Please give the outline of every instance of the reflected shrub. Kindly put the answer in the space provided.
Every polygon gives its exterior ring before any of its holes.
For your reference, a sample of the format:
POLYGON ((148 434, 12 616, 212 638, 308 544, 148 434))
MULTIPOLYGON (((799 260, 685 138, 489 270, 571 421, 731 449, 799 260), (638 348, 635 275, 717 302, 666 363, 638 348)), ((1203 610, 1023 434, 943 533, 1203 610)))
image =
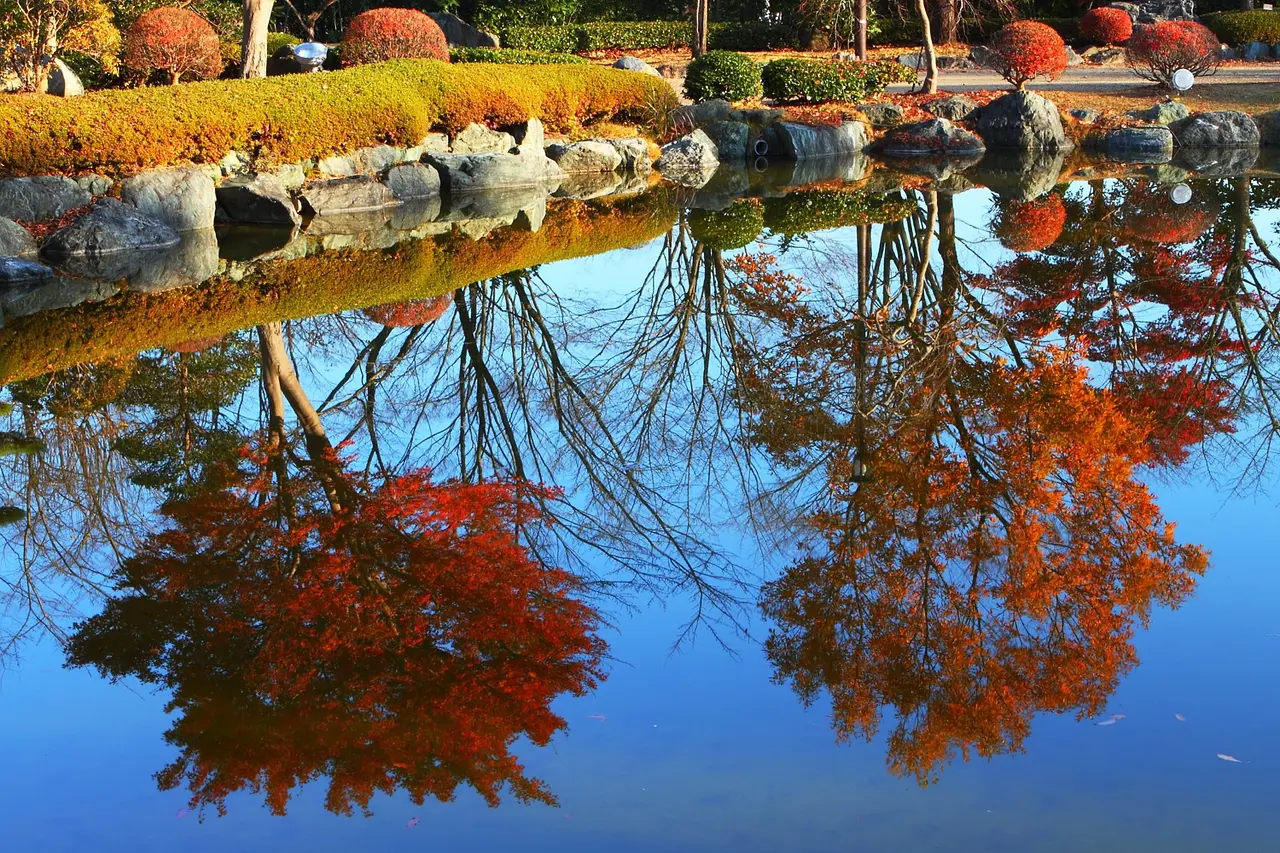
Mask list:
POLYGON ((405 328, 430 324, 439 319, 453 303, 452 293, 448 293, 429 299, 416 299, 398 303, 383 304, 364 309, 363 313, 370 320, 378 324, 393 328, 405 328))
POLYGON ((807 232, 867 224, 893 222, 903 219, 918 207, 916 201, 864 191, 814 190, 789 193, 781 197, 765 199, 763 203, 764 224, 774 233, 786 235, 799 235, 807 232))
POLYGON ((1061 196, 1052 194, 1030 201, 1001 200, 997 201, 992 232, 1004 247, 1016 253, 1041 251, 1054 244, 1061 235, 1067 219, 1067 212, 1061 196))
POLYGON ((736 202, 724 210, 693 210, 687 215, 690 232, 694 239, 707 248, 723 251, 736 250, 749 244, 761 234, 765 226, 763 209, 758 202, 750 200, 736 202))

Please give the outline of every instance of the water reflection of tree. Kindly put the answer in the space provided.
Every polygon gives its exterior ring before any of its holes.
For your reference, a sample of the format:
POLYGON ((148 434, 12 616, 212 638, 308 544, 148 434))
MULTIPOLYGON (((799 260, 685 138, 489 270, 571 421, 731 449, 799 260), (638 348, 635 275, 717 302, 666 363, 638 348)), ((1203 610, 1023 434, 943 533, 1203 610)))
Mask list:
POLYGON ((112 678, 131 676, 166 687, 178 716, 166 737, 180 756, 156 777, 162 788, 188 787, 194 807, 224 810, 227 798, 239 789, 261 792, 275 813, 283 813, 294 787, 323 777, 328 780, 327 808, 343 814, 367 809, 374 793, 404 790, 418 803, 428 796, 449 800, 459 785, 470 785, 495 805, 504 786, 518 799, 555 802, 546 785, 527 776, 509 749, 520 736, 542 746, 565 724, 549 707, 554 697, 589 691, 599 678, 604 645, 595 635, 597 618, 573 575, 540 562, 521 542, 541 521, 535 499, 546 491, 519 481, 438 482, 423 468, 390 475, 355 472, 332 445, 322 420, 295 373, 279 323, 258 327, 266 430, 250 451, 207 462, 200 483, 173 490, 162 511, 167 524, 124 558, 113 579, 118 590, 101 614, 79 624, 67 647, 71 665, 93 665, 112 678), (290 413, 298 425, 298 438, 286 423, 290 413))
POLYGON ((765 646, 779 679, 791 684, 806 703, 829 692, 837 736, 871 738, 887 705, 896 713, 888 757, 893 770, 928 781, 957 753, 988 756, 1019 749, 1037 711, 1096 713, 1136 659, 1130 637, 1155 603, 1176 605, 1188 594, 1206 559, 1198 548, 1178 543, 1134 469, 1152 457, 1145 425, 1127 418, 1113 393, 1089 385, 1079 349, 1019 343, 970 287, 971 277, 958 268, 950 199, 927 195, 921 212, 924 239, 906 242, 898 264, 855 263, 861 274, 844 286, 801 282, 779 271, 768 255, 742 258, 737 295, 746 310, 768 322, 744 337, 752 436, 789 475, 772 499, 798 507, 806 529, 801 558, 762 591, 761 607, 776 624, 765 646), (937 228, 940 275, 925 247, 937 228))

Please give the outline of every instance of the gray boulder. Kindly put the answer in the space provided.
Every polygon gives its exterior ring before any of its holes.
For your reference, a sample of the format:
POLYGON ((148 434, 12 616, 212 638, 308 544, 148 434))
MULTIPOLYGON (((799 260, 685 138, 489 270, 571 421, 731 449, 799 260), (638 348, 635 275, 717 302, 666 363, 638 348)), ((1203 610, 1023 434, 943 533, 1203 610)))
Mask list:
POLYGON ((1042 96, 1026 91, 1015 91, 994 100, 983 109, 977 123, 977 131, 989 148, 1040 149, 1056 150, 1072 148, 1071 143, 1064 131, 1057 106, 1042 96))
POLYGON ((386 185, 395 199, 400 201, 438 197, 441 192, 441 180, 438 172, 431 166, 419 163, 395 165, 387 174, 386 185))
POLYGON ((1070 45, 1066 45, 1066 49, 1067 63, 1068 67, 1078 66, 1084 64, 1084 60, 1070 45))
MULTIPOLYGON (((70 259, 87 257, 92 258, 157 249, 164 249, 179 245, 179 235, 166 224, 141 212, 132 206, 112 198, 103 198, 95 203, 87 214, 49 236, 42 248, 42 254, 56 263, 64 263, 70 259)), ((114 278, 119 276, 103 275, 97 277, 114 278)))
POLYGON ((234 223, 287 226, 292 227, 298 225, 301 221, 292 199, 277 176, 266 174, 233 178, 216 189, 219 219, 234 223))
POLYGON ((943 156, 970 156, 982 154, 985 150, 983 139, 941 117, 930 120, 900 125, 890 130, 876 145, 877 149, 887 155, 897 157, 943 156))
POLYGON ((1148 109, 1131 111, 1128 115, 1137 120, 1166 126, 1190 116, 1190 111, 1184 104, 1174 101, 1169 101, 1154 105, 1148 109))
POLYGON ((610 138, 605 141, 617 150, 622 159, 622 165, 625 170, 636 172, 644 172, 649 170, 652 164, 652 159, 649 148, 649 143, 644 139, 636 137, 629 138, 610 138))
POLYGON ((633 72, 648 74, 660 78, 661 76, 657 70, 647 63, 642 60, 632 56, 623 56, 614 63, 612 67, 633 72))
POLYGON ((457 16, 446 12, 434 12, 429 15, 441 28, 449 45, 465 47, 500 47, 498 36, 481 31, 467 23, 457 16))
POLYGON ((703 130, 698 129, 687 135, 661 147, 662 154, 655 165, 664 177, 687 186, 701 187, 709 181, 719 164, 719 152, 714 142, 703 130))
POLYGON ((78 176, 74 179, 77 185, 94 196, 100 196, 110 193, 115 181, 105 176, 91 173, 78 176))
POLYGON ((1081 55, 1085 62, 1091 65, 1109 67, 1118 67, 1126 64, 1126 57, 1125 50, 1121 48, 1110 48, 1094 47, 1084 51, 1081 55))
POLYGON ((463 155, 455 154, 429 155, 429 163, 438 170, 443 188, 450 193, 466 193, 512 187, 528 187, 563 180, 565 172, 538 149, 535 155, 532 151, 516 155, 492 153, 463 155))
POLYGON ((1260 133, 1257 125, 1249 115, 1235 111, 1219 111, 1198 114, 1169 125, 1177 146, 1185 148, 1223 148, 1256 147, 1260 145, 1260 133))
POLYGON ((0 257, 15 258, 36 255, 37 247, 34 239, 30 233, 22 226, 10 219, 0 217, 0 257))
POLYGON ((304 209, 311 215, 378 210, 396 204, 396 199, 388 187, 368 176, 354 176, 317 182, 305 187, 300 197, 304 209))
POLYGON ((1167 127, 1159 126, 1150 127, 1129 127, 1113 130, 1104 137, 1102 147, 1109 156, 1127 162, 1149 164, 1167 163, 1173 155, 1174 145, 1173 135, 1167 127))
POLYGON ((1138 4, 1125 2, 1117 2, 1109 4, 1109 8, 1119 9, 1126 12, 1131 17, 1131 23, 1135 24, 1139 22, 1139 18, 1141 14, 1141 10, 1138 4))
POLYGON ((509 153, 517 144, 512 134, 492 130, 480 124, 473 123, 451 139, 451 153, 459 154, 509 153))
POLYGON ((770 154, 797 160, 815 157, 846 157, 860 153, 869 146, 870 138, 866 125, 861 122, 846 122, 839 126, 798 124, 789 122, 779 122, 769 129, 776 133, 777 151, 770 145, 770 154))
POLYGON ((214 182, 209 176, 194 167, 144 172, 123 182, 121 193, 122 200, 138 208, 143 213, 165 223, 178 232, 208 229, 213 227, 216 203, 214 182))
POLYGON ((749 126, 743 122, 728 120, 721 120, 709 124, 703 129, 715 144, 719 153, 719 159, 724 163, 744 163, 749 153, 748 145, 750 130, 749 126))
POLYGON ((610 173, 618 170, 622 163, 622 155, 614 146, 602 140, 585 140, 569 144, 552 144, 545 149, 547 156, 556 163, 568 174, 583 173, 610 173))
POLYGON ((1071 109, 1068 114, 1080 122, 1086 124, 1092 124, 1098 121, 1103 115, 1098 111, 1090 109, 1071 109))
POLYGON ((0 285, 26 284, 52 278, 53 272, 49 267, 31 260, 14 257, 0 257, 0 285))
POLYGON ((873 128, 885 128, 894 126, 902 122, 904 113, 902 109, 895 104, 886 102, 869 102, 855 105, 856 109, 866 116, 873 128))
POLYGON ((1280 110, 1272 110, 1255 116, 1255 122, 1259 130, 1260 138, 1260 144, 1264 146, 1280 146, 1280 110))
POLYGON ((87 205, 92 199, 91 194, 69 178, 57 176, 0 179, 0 216, 28 222, 39 222, 58 218, 70 210, 87 205))
POLYGON ((732 109, 727 116, 728 120, 745 123, 762 127, 768 126, 785 118, 785 110, 770 108, 754 108, 750 109, 732 109))
POLYGON ((728 118, 733 109, 729 102, 719 99, 713 99, 706 101, 682 106, 673 110, 670 116, 672 126, 693 129, 700 128, 715 121, 719 121, 728 118))
POLYGON ((926 102, 922 105, 923 109, 935 116, 954 122, 967 120, 972 117, 974 113, 978 108, 978 104, 971 99, 962 95, 954 95, 926 102))

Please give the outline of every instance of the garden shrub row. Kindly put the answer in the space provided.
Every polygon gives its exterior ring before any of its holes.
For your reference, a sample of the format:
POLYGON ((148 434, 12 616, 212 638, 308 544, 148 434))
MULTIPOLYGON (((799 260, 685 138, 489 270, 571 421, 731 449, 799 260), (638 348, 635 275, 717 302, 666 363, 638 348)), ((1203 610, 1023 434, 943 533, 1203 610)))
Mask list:
MULTIPOLYGON (((600 22, 569 25, 530 27, 507 27, 500 32, 500 41, 505 48, 550 52, 580 52, 602 50, 638 50, 688 48, 692 42, 692 25, 686 21, 653 21, 649 22, 600 22)), ((708 33, 708 48, 724 50, 761 50, 796 46, 797 40, 795 31, 787 27, 759 22, 737 23, 712 23, 708 33)))
POLYGON ((822 61, 783 58, 771 61, 762 69, 763 89, 765 97, 784 103, 845 101, 856 102, 881 93, 892 82, 914 82, 917 72, 897 62, 856 62, 822 61))
POLYGON ((557 53, 501 48, 473 47, 455 47, 450 50, 451 61, 457 63, 488 63, 512 65, 558 65, 562 64, 583 65, 591 64, 589 60, 570 53, 557 53))
POLYGON ((761 93, 761 66, 743 54, 727 51, 711 51, 693 60, 688 67, 685 80, 685 92, 688 97, 697 101, 720 99, 735 102, 755 97, 761 93))
POLYGON ((1253 42, 1268 44, 1280 44, 1280 11, 1247 11, 1227 12, 1203 16, 1202 21, 1222 42, 1234 46, 1244 45, 1253 42))
POLYGON ((96 92, 71 100, 17 96, 0 99, 0 172, 39 174, 93 170, 121 174, 181 162, 215 163, 231 150, 248 152, 261 168, 381 143, 414 144, 432 130, 457 131, 473 122, 510 126, 538 116, 552 131, 570 131, 592 120, 642 117, 648 107, 669 102, 673 93, 661 78, 594 66, 547 65, 516 68, 492 64, 446 64, 428 60, 397 60, 338 72, 242 80, 193 83, 174 88, 150 88, 96 92))

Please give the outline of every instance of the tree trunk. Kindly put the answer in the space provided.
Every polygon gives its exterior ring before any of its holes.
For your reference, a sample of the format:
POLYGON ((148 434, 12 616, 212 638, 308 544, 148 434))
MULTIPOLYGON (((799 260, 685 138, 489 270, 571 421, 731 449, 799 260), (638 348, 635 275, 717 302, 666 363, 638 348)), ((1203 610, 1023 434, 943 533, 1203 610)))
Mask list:
POLYGON ((266 76, 267 54, 267 36, 274 0, 243 0, 242 78, 260 78, 266 76))
POLYGON ((697 0, 695 7, 694 26, 694 34, 692 48, 692 56, 696 58, 706 54, 708 49, 708 36, 710 0, 697 0))
POLYGON ((935 10, 938 29, 937 44, 952 44, 959 41, 959 31, 960 21, 957 4, 952 0, 935 0, 935 10))
POLYGON ((867 0, 857 0, 855 9, 856 25, 856 56, 858 60, 866 61, 867 57, 867 29, 868 17, 867 0))
POLYGON ((937 92, 937 60, 927 6, 925 0, 916 0, 917 11, 920 16, 922 25, 922 45, 925 61, 925 77, 923 83, 923 91, 928 94, 933 94, 937 92))

